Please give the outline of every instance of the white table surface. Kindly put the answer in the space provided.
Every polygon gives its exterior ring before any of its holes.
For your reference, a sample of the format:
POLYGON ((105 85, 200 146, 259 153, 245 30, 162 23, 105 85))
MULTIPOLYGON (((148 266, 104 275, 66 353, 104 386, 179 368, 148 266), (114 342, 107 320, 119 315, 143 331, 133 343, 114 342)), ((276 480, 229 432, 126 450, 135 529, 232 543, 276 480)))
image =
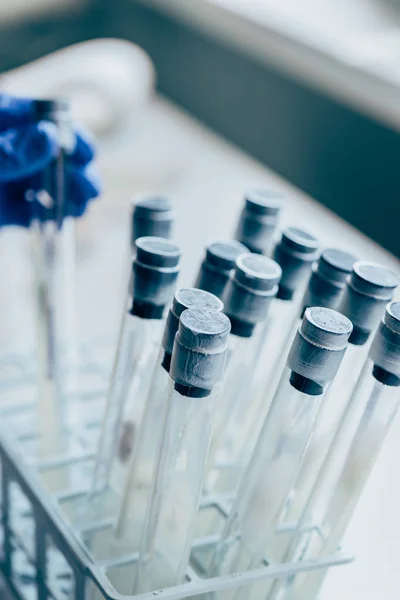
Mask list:
MULTIPOLYGON (((176 239, 181 244, 184 255, 181 285, 192 284, 205 244, 218 238, 229 238, 241 204, 244 190, 259 185, 275 185, 288 192, 282 223, 303 226, 320 237, 322 244, 350 249, 360 257, 386 263, 399 271, 399 262, 333 214, 279 178, 266 168, 217 136, 162 98, 156 98, 145 113, 127 121, 126 128, 112 139, 99 143, 100 159, 105 181, 105 196, 93 204, 88 216, 79 223, 79 311, 81 340, 91 340, 109 336, 115 339, 124 283, 129 225, 130 198, 133 193, 151 190, 168 194, 175 201, 178 216, 176 239)), ((322 600, 369 600, 398 598, 400 589, 400 575, 396 560, 400 555, 400 486, 399 481, 400 417, 395 424, 366 489, 345 540, 344 548, 357 555, 355 564, 334 569, 329 576, 322 596, 322 600)), ((0 233, 0 337, 2 350, 30 351, 34 347, 32 270, 30 266, 28 237, 24 231, 10 229, 0 233)))

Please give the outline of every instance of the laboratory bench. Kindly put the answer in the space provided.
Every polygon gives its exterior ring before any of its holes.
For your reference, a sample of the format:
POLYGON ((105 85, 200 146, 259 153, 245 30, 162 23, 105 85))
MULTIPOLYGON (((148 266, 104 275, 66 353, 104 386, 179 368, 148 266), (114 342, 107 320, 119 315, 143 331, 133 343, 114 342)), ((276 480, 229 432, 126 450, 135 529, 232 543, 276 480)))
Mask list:
MULTIPOLYGON (((157 95, 140 115, 127 115, 125 127, 99 142, 99 159, 105 183, 105 195, 94 202, 78 227, 78 295, 79 329, 81 341, 96 353, 106 355, 110 366, 125 294, 131 203, 132 194, 150 190, 168 195, 176 205, 177 219, 175 238, 182 247, 183 257, 180 286, 192 285, 206 243, 230 237, 247 189, 265 185, 277 187, 286 194, 281 225, 293 224, 305 228, 320 238, 322 246, 335 246, 350 250, 360 258, 383 263, 400 272, 398 260, 333 213, 226 140, 220 137, 164 96, 157 95)), ((396 563, 400 550, 400 484, 397 476, 400 447, 400 420, 394 426, 366 488, 344 541, 344 548, 357 556, 353 564, 332 569, 324 587, 322 600, 353 599, 374 600, 378 597, 394 597, 400 585, 400 578, 396 563)), ((8 316, 0 321, 1 346, 9 351, 27 353, 34 348, 33 278, 29 252, 29 236, 24 230, 10 229, 0 235, 0 314, 8 316)))

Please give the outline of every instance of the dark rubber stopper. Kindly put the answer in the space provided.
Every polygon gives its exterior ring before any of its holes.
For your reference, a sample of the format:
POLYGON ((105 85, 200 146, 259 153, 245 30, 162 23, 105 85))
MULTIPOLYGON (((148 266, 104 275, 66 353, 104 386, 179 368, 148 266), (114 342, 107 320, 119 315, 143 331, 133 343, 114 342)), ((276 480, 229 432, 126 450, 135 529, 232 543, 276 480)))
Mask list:
POLYGON ((231 324, 231 334, 244 338, 248 338, 252 336, 255 326, 255 324, 242 321, 231 316, 229 316, 231 324))
POLYGON ((208 396, 211 394, 211 390, 198 387, 191 386, 187 386, 177 382, 174 383, 174 389, 182 395, 187 397, 196 398, 203 398, 208 396))
POLYGON ((153 236, 161 238, 170 238, 171 236, 175 217, 172 204, 168 198, 161 196, 147 196, 134 202, 132 214, 132 238, 131 242, 132 246, 138 238, 142 237, 153 236))
POLYGON ((144 303, 134 300, 133 305, 131 310, 131 314, 140 318, 147 319, 154 319, 158 320, 162 319, 165 306, 161 306, 148 303, 144 303))
POLYGON ((364 345, 367 342, 371 332, 363 329, 354 325, 353 326, 353 330, 351 334, 349 339, 349 343, 353 345, 360 346, 364 345))
POLYGON ((263 252, 258 248, 247 241, 246 245, 249 251, 250 252, 254 254, 263 254, 263 252))
POLYGON ((292 371, 290 377, 290 384, 297 390, 311 396, 317 396, 322 394, 324 390, 323 386, 316 382, 304 376, 292 371))
POLYGON ((162 361, 161 366, 165 369, 167 373, 169 373, 171 364, 172 354, 168 352, 165 352, 162 361))
POLYGON ((140 237, 135 241, 136 253, 136 260, 141 264, 152 267, 169 268, 176 267, 179 263, 181 253, 179 247, 175 244, 167 239, 154 237, 140 237))
POLYGON ((385 385, 393 387, 400 387, 400 378, 397 376, 374 364, 373 371, 373 375, 376 380, 385 385))
POLYGON ((291 290, 280 285, 279 285, 277 294, 277 298, 284 301, 288 301, 292 300, 294 294, 294 290, 291 290))

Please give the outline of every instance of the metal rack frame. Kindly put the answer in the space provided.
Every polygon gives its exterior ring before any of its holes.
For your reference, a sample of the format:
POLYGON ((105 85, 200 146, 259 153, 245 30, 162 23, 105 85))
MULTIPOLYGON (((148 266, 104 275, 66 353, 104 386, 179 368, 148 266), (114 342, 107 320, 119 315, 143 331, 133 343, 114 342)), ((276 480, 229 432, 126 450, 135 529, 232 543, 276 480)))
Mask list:
MULTIPOLYGON (((59 466, 68 467, 90 458, 92 454, 87 449, 36 464, 34 468, 23 460, 23 444, 19 447, 17 436, 13 439, 4 431, 0 431, 1 500, 0 551, 0 568, 11 589, 18 600, 134 600, 149 600, 156 595, 171 600, 189 598, 194 596, 208 598, 208 594, 220 590, 254 583, 264 579, 286 578, 302 572, 350 563, 354 557, 339 552, 323 559, 284 564, 270 564, 258 569, 209 579, 202 578, 193 559, 184 584, 135 596, 125 595, 116 592, 107 575, 107 571, 116 567, 133 565, 138 555, 123 555, 105 560, 94 560, 79 534, 69 523, 61 508, 61 503, 84 494, 84 490, 72 487, 60 493, 48 493, 40 480, 40 472, 59 466)), ((0 411, 4 423, 10 423, 10 413, 29 416, 29 411, 34 410, 34 404, 26 404, 0 411)), ((226 498, 204 498, 203 508, 212 505, 225 517, 227 513, 226 498)), ((212 545, 217 540, 218 535, 194 540, 193 548, 197 549, 212 545)), ((81 529, 80 533, 104 529, 112 525, 112 521, 108 522, 103 520, 92 524, 87 530, 81 529)), ((20 379, 26 384, 27 374, 20 379)), ((19 385, 14 377, 12 385, 19 385)), ((7 386, 2 384, 3 393, 7 386)))

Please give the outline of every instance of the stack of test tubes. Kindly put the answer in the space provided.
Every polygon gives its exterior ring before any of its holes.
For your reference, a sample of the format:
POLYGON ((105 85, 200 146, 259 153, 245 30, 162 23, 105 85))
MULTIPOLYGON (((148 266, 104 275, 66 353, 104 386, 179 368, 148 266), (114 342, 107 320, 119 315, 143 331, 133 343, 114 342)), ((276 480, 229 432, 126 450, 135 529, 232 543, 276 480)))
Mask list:
MULTIPOLYGON (((84 427, 79 430, 82 454, 79 459, 79 442, 65 447, 74 460, 62 462, 63 447, 57 448, 58 464, 66 465, 63 477, 47 474, 41 480, 56 495, 65 518, 94 561, 100 562, 116 592, 133 596, 171 589, 170 598, 197 597, 218 600, 315 600, 355 509, 358 500, 396 412, 400 399, 400 303, 392 300, 399 278, 386 266, 360 260, 343 248, 323 248, 314 234, 292 225, 278 232, 282 195, 273 189, 248 192, 231 240, 218 240, 208 245, 190 288, 178 287, 182 250, 171 238, 175 216, 171 202, 162 196, 136 198, 132 212, 131 261, 117 347, 96 448, 86 445, 84 427), (232 575, 243 574, 238 587, 232 575), (299 566, 283 570, 287 564, 299 566)), ((52 436, 43 438, 38 464, 56 451, 54 447, 76 423, 53 421, 52 436)), ((68 399, 54 398, 53 413, 68 414, 68 399)), ((89 600, 104 598, 99 590, 89 600)))

